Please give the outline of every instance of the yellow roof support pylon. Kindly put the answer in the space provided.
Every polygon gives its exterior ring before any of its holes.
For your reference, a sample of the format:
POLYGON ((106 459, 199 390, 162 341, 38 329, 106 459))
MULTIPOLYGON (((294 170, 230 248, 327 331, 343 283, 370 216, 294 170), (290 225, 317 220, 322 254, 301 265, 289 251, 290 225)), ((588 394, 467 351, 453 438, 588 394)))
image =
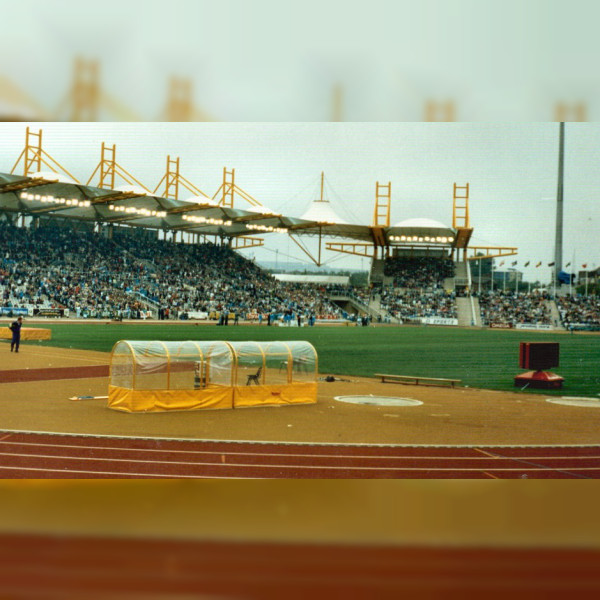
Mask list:
POLYGON ((25 146, 12 168, 11 173, 14 173, 22 158, 23 160, 23 176, 31 176, 34 172, 40 172, 43 164, 53 172, 57 174, 63 173, 77 183, 81 183, 76 178, 42 148, 42 138, 43 130, 41 129, 34 133, 28 126, 26 129, 26 137, 25 146))
POLYGON ((100 170, 100 177, 97 187, 104 189, 115 189, 115 179, 117 175, 128 184, 139 187, 149 195, 153 194, 150 190, 130 173, 116 162, 116 145, 108 146, 103 142, 101 149, 101 159, 85 185, 90 185, 96 173, 100 170))
POLYGON ((469 207, 469 183, 463 186, 460 186, 454 183, 453 192, 453 215, 452 226, 454 229, 463 228, 467 229, 470 228, 469 207))
POLYGON ((164 191, 161 193, 163 198, 179 199, 179 195, 180 185, 192 193, 193 195, 203 197, 210 201, 210 197, 183 176, 180 172, 180 157, 173 159, 168 154, 166 164, 166 171, 153 192, 155 195, 163 183, 165 184, 164 191))
POLYGON ((377 180, 376 185, 375 204, 373 222, 373 227, 390 227, 391 198, 391 181, 386 184, 380 184, 377 180))
POLYGON ((467 249, 473 253, 465 258, 469 261, 484 259, 505 257, 518 255, 518 247, 482 247, 474 246, 467 249), (477 255, 478 251, 482 254, 477 255))

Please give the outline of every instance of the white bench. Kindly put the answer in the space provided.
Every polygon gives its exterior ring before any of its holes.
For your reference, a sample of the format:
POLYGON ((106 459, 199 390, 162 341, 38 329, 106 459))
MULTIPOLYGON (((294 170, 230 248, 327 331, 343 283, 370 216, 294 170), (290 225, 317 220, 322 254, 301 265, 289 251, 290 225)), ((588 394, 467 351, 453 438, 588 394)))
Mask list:
POLYGON ((381 382, 385 384, 386 380, 393 382, 418 385, 421 383, 422 385, 441 386, 450 385, 452 388, 461 383, 460 379, 437 378, 417 376, 411 376, 387 374, 382 374, 376 373, 375 376, 381 378, 381 382))

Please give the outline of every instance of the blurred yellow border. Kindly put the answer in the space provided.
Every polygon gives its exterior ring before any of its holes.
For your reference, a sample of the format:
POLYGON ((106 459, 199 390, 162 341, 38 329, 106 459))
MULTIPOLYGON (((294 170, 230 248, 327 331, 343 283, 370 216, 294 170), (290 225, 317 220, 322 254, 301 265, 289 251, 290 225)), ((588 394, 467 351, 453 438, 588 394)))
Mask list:
POLYGON ((600 497, 600 485, 594 481, 313 481, 280 480, 276 481, 91 481, 73 482, 25 480, 0 482, 0 532, 194 539, 377 544, 444 546, 543 547, 599 548, 600 544, 600 521, 597 516, 600 497))

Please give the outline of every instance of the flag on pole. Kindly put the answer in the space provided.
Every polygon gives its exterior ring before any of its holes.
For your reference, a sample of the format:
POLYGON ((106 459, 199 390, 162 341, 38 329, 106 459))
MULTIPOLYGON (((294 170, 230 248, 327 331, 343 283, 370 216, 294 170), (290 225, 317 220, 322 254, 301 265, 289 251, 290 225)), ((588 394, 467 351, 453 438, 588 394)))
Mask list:
POLYGON ((539 261, 536 265, 536 268, 541 266, 542 264, 541 260, 540 263, 539 261))
POLYGON ((552 263, 548 263, 549 268, 550 267, 555 265, 555 262, 550 262, 552 263))
POLYGON ((530 263, 530 261, 527 261, 524 265, 524 267, 527 267, 530 263))

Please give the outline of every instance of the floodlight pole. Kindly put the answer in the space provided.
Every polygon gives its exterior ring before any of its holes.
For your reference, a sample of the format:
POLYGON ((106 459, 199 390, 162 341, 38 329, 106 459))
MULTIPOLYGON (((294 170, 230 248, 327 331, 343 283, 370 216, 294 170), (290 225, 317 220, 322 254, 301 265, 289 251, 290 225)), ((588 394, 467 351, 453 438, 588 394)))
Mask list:
POLYGON ((564 149, 565 123, 562 121, 559 128, 559 154, 558 173, 557 196, 556 223, 555 246, 555 263, 554 267, 555 279, 555 287, 556 285, 556 276, 562 269, 563 235, 563 215, 564 161, 564 149))

